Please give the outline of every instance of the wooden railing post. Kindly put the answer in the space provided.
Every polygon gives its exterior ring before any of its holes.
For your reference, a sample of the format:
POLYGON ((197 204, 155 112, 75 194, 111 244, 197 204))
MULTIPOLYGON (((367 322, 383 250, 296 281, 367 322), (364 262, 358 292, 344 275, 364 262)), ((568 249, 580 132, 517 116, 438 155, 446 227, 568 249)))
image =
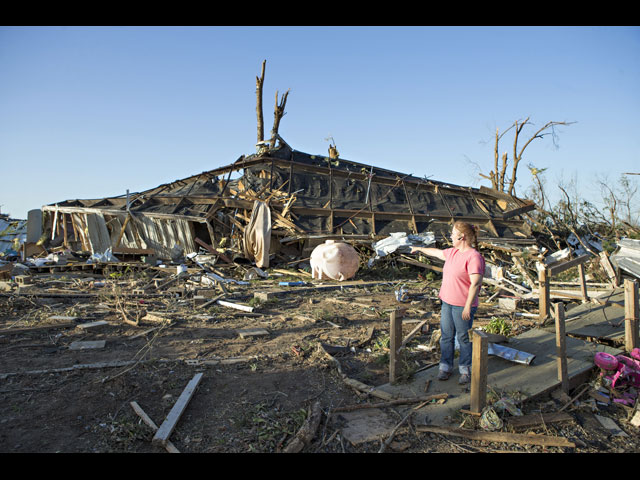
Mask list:
POLYGON ((470 330, 472 337, 472 361, 471 384, 471 391, 470 410, 475 413, 480 413, 486 405, 487 377, 488 371, 488 337, 485 332, 477 330, 470 330))
POLYGON ((390 345, 389 368, 389 382, 393 385, 397 380, 400 369, 400 353, 399 351, 402 345, 402 320, 401 316, 397 310, 391 311, 390 320, 390 345))
POLYGON ((583 299, 583 303, 585 303, 589 302, 589 299, 587 291, 585 272, 584 264, 580 264, 578 267, 579 271, 579 280, 580 282, 581 292, 583 299))
POLYGON ((550 307, 550 288, 548 271, 546 267, 543 265, 538 268, 539 296, 539 317, 540 321, 544 321, 549 317, 550 307))
POLYGON ((635 280, 625 279, 624 286, 625 326, 625 348, 628 353, 635 348, 639 347, 639 326, 638 322, 639 318, 638 288, 638 284, 635 280))
POLYGON ((556 349, 557 355, 557 362, 558 378, 561 382, 562 391, 568 395, 569 389, 568 372, 567 368, 566 345, 565 322, 564 305, 561 301, 555 304, 556 349))

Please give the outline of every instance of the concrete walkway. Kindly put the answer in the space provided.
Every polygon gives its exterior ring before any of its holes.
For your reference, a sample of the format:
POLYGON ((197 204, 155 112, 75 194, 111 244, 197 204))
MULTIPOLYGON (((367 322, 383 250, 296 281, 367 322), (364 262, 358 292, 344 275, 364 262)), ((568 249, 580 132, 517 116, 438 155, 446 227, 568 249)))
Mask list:
MULTIPOLYGON (((536 356, 529 365, 512 362, 497 356, 489 356, 488 367, 487 392, 494 391, 499 394, 520 393, 528 399, 550 392, 560 387, 557 372, 555 327, 552 321, 549 327, 532 329, 516 337, 511 337, 504 345, 536 356)), ((615 355, 622 352, 617 349, 587 340, 587 337, 611 339, 624 337, 624 289, 618 289, 604 299, 619 304, 605 306, 582 304, 565 313, 567 364, 569 379, 575 378, 593 368, 594 353, 603 351, 615 355), (570 336, 579 334, 580 338, 570 336)), ((387 383, 376 388, 402 398, 446 393, 450 396, 444 404, 430 404, 416 411, 412 422, 417 425, 426 424, 432 425, 450 426, 449 420, 461 408, 468 409, 470 404, 470 385, 459 386, 456 364, 455 373, 448 381, 437 381, 438 366, 433 367, 416 374, 409 383, 392 385, 387 383), (429 388, 425 393, 425 385, 429 380, 429 388)), ((376 412, 367 412, 363 423, 356 422, 356 417, 362 414, 353 412, 354 428, 351 433, 353 438, 357 438, 361 441, 369 441, 389 434, 399 419, 386 419, 390 427, 381 427, 385 422, 378 417, 377 428, 369 431, 371 435, 367 435, 367 424, 371 425, 376 412)), ((349 439, 349 416, 345 415, 348 424, 343 434, 349 439)), ((412 407, 401 407, 397 410, 407 412, 412 407)))

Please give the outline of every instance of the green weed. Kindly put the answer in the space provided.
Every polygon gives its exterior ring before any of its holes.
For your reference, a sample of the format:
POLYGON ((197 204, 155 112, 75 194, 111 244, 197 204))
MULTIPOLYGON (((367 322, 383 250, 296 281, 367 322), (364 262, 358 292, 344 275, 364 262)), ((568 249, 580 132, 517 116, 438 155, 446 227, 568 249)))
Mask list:
POLYGON ((511 332, 512 327, 505 318, 499 317, 492 317, 490 321, 485 328, 488 333, 497 334, 501 335, 508 336, 511 332))

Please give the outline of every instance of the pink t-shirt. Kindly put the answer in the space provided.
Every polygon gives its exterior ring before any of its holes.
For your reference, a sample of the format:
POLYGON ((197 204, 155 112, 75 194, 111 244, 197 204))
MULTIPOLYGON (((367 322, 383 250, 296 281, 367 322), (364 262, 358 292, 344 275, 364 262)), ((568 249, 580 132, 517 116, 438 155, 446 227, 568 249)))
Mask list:
MULTIPOLYGON (((444 249, 445 263, 443 269, 443 280, 439 294, 439 298, 450 305, 459 306, 465 306, 471 282, 469 274, 479 274, 484 275, 485 269, 485 262, 481 254, 476 249, 470 249, 464 252, 454 248, 444 249)), ((472 306, 478 306, 478 295, 472 302, 472 306)))

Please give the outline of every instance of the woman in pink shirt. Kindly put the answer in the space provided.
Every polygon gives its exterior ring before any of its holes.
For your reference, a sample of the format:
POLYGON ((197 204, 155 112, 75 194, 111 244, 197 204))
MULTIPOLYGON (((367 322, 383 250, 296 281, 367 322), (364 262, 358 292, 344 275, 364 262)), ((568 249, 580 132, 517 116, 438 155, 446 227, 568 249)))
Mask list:
POLYGON ((459 221, 454 224, 451 235, 453 247, 443 250, 435 248, 412 247, 411 253, 419 252, 445 261, 443 269, 443 278, 439 296, 442 302, 441 317, 440 323, 441 327, 441 356, 438 379, 446 380, 452 375, 456 338, 460 351, 458 366, 460 374, 459 383, 464 384, 470 381, 472 353, 472 346, 467 332, 472 326, 474 316, 478 306, 478 295, 485 269, 484 259, 477 249, 477 227, 459 221))

